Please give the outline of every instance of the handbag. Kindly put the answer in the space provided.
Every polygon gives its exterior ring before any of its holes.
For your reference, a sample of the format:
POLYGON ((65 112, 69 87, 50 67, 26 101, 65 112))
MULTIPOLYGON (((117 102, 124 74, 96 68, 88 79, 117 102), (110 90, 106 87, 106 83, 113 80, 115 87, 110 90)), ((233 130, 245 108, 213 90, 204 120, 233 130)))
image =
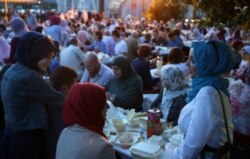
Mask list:
POLYGON ((221 147, 217 149, 215 148, 210 147, 207 145, 205 146, 201 152, 200 159, 205 159, 207 155, 208 153, 209 155, 210 156, 211 156, 212 153, 212 157, 211 157, 208 158, 217 159, 228 159, 232 158, 230 156, 231 145, 230 138, 229 134, 228 125, 226 118, 224 103, 220 92, 217 88, 215 88, 217 91, 220 97, 221 104, 222 106, 223 114, 226 130, 228 142, 227 142, 221 147))
POLYGON ((226 117, 225 108, 222 96, 220 91, 216 88, 215 88, 217 91, 220 97, 220 99, 222 107, 223 114, 226 130, 228 142, 225 143, 221 148, 217 149, 217 150, 214 154, 213 159, 231 159, 231 148, 232 146, 229 133, 227 120, 226 117))
POLYGON ((223 113, 223 115, 225 123, 227 135, 228 142, 226 142, 223 146, 218 149, 214 149, 207 146, 202 150, 201 155, 201 159, 205 159, 205 152, 209 152, 214 154, 213 155, 212 159, 250 159, 250 145, 235 143, 231 143, 229 134, 228 125, 226 118, 225 108, 222 97, 220 92, 216 87, 216 89, 219 94, 221 102, 223 113))
POLYGON ((227 119, 226 121, 226 116, 225 111, 224 104, 220 91, 216 88, 215 88, 217 91, 220 97, 220 99, 222 107, 224 120, 226 129, 228 142, 227 142, 221 147, 217 149, 215 148, 209 147, 211 146, 206 145, 201 152, 200 157, 200 159, 205 159, 207 155, 211 156, 212 153, 212 157, 209 157, 208 158, 217 159, 231 159, 230 155, 231 145, 229 133, 227 119))

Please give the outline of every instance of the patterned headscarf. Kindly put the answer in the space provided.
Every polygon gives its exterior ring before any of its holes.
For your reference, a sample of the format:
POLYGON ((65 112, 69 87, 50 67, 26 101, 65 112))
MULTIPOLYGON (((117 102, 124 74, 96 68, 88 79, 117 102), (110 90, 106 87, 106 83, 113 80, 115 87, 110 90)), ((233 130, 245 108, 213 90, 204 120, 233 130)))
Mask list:
POLYGON ((103 128, 105 123, 105 120, 102 114, 103 111, 106 105, 106 99, 105 88, 101 87, 101 86, 89 83, 79 83, 74 85, 73 85, 68 94, 65 102, 63 116, 64 124, 66 125, 70 125, 77 124, 88 129, 101 135, 106 138, 106 137, 103 132, 103 128))
POLYGON ((175 67, 171 67, 164 69, 162 72, 162 78, 166 80, 167 80, 167 82, 166 86, 163 87, 165 87, 170 91, 178 91, 183 90, 183 89, 188 87, 188 85, 187 81, 184 76, 182 72, 179 68, 175 67))
POLYGON ((196 67, 196 76, 193 78, 192 83, 192 88, 188 95, 187 102, 190 102, 196 95, 202 87, 207 86, 212 86, 219 89, 224 92, 229 97, 229 93, 227 89, 229 85, 229 84, 228 80, 222 77, 221 74, 228 72, 231 70, 234 64, 234 58, 232 49, 225 43, 220 41, 212 41, 210 42, 193 42, 192 46, 194 51, 194 56, 196 67))

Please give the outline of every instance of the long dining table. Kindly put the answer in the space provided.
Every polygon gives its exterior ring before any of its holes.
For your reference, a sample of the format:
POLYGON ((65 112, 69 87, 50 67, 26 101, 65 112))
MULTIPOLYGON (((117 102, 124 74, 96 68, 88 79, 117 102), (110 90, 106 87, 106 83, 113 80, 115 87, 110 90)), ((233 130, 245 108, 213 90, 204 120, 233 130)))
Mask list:
MULTIPOLYGON (((147 125, 145 121, 147 121, 147 116, 140 117, 136 118, 138 120, 137 125, 131 125, 129 121, 124 123, 125 129, 121 131, 117 131, 119 130, 112 124, 112 118, 111 120, 109 115, 107 118, 104 130, 104 132, 108 138, 111 143, 112 143, 117 154, 123 159, 148 159, 148 157, 140 157, 136 156, 131 153, 130 147, 138 143, 143 142, 148 142, 149 144, 149 140, 147 137, 147 125), (117 136, 119 136, 119 134, 123 134, 126 133, 138 134, 139 136, 139 140, 130 145, 125 147, 123 146, 119 143, 117 143, 117 136), (115 134, 111 134, 111 132, 115 132, 115 134)), ((149 159, 167 159, 171 158, 170 155, 171 155, 169 151, 165 150, 165 144, 170 142, 161 136, 160 136, 163 140, 161 141, 164 141, 163 144, 159 145, 161 148, 159 155, 154 157, 149 159)), ((120 119, 124 119, 128 120, 122 116, 121 115, 120 119)), ((114 111, 114 112, 111 113, 120 114, 114 111)), ((119 118, 119 116, 115 116, 114 118, 119 118)), ((163 120, 161 120, 161 122, 166 122, 163 120)), ((120 113, 123 114, 124 114, 124 112, 120 113)), ((113 108, 116 109, 118 108, 113 108)))

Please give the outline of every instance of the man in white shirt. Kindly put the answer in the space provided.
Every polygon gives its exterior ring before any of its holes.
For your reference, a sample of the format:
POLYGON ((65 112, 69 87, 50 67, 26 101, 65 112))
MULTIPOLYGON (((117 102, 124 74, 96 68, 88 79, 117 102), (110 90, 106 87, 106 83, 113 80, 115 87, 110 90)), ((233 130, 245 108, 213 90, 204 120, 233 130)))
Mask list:
POLYGON ((115 42, 116 42, 115 49, 115 55, 126 55, 128 51, 127 45, 125 41, 120 38, 120 34, 118 30, 114 30, 112 33, 112 36, 115 42))
POLYGON ((81 82, 87 82, 94 83, 100 85, 104 87, 106 87, 110 79, 114 77, 112 69, 105 65, 99 62, 99 61, 95 53, 93 52, 88 52, 85 57, 84 63, 85 67, 82 78, 81 77, 81 82))
POLYGON ((74 38, 69 41, 69 46, 63 49, 60 54, 60 65, 62 66, 66 66, 70 67, 75 70, 78 76, 78 80, 79 79, 81 78, 83 73, 84 67, 83 63, 85 54, 82 51, 78 46, 77 40, 74 38))

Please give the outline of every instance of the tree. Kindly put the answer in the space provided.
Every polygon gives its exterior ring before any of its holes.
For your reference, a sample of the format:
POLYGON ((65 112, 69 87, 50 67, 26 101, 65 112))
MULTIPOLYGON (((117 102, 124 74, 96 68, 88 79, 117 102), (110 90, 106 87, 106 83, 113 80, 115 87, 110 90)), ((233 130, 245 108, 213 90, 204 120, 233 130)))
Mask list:
MULTIPOLYGON (((229 26, 239 25, 243 25, 247 28, 249 28, 250 20, 250 1, 248 0, 192 0, 195 9, 198 10, 200 9, 206 16, 205 20, 206 24, 211 25, 220 25, 221 23, 225 24, 229 26)), ((187 0, 182 0, 183 2, 187 0)))
POLYGON ((175 1, 175 3, 172 3, 173 0, 169 1, 170 0, 152 0, 151 6, 149 8, 146 14, 146 17, 149 19, 163 20, 166 21, 170 20, 171 18, 178 19, 182 19, 184 16, 186 12, 186 9, 184 5, 181 4, 183 3, 176 3, 176 0, 175 1))
MULTIPOLYGON (((154 0, 148 11, 146 16, 156 19, 160 19, 167 20, 171 18, 182 18, 185 13, 185 4, 193 4, 194 8, 194 18, 197 18, 196 11, 200 11, 205 14, 205 18, 203 21, 207 25, 214 26, 218 25, 223 24, 230 26, 241 25, 249 29, 250 27, 250 0, 154 0)), ((203 18, 201 17, 198 16, 198 18, 203 18)))

